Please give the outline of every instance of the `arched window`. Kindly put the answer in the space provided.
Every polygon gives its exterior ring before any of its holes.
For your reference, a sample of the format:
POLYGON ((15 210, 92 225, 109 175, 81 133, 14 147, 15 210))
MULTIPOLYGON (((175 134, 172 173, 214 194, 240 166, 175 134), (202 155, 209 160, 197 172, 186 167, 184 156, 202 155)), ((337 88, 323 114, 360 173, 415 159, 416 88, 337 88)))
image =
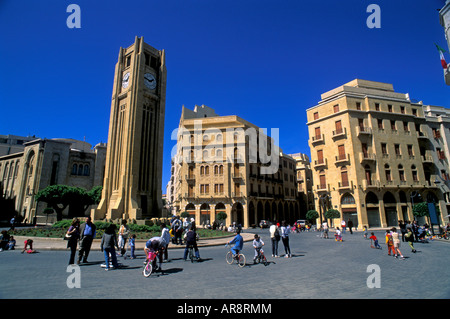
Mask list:
POLYGON ((71 174, 73 175, 77 175, 78 170, 78 166, 77 164, 73 164, 71 174))
POLYGON ((379 204, 379 202, 378 198, 376 194, 372 192, 369 192, 366 196, 366 204, 379 204))
POLYGON ((353 196, 351 194, 347 193, 343 195, 341 199, 341 205, 355 204, 355 200, 353 196))
POLYGON ((220 165, 219 168, 219 175, 223 175, 223 165, 220 165))
POLYGON ((222 141, 222 134, 217 134, 216 139, 219 143, 220 142, 222 141))

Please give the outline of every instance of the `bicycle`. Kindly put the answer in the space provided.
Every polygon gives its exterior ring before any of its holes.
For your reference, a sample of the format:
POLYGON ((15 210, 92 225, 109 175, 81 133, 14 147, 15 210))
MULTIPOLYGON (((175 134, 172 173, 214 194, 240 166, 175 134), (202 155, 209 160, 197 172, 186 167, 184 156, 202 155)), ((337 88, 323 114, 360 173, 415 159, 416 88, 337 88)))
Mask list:
POLYGON ((193 245, 189 245, 188 248, 188 255, 191 262, 192 263, 193 263, 195 256, 194 249, 193 245))
MULTIPOLYGON (((149 252, 148 254, 148 258, 144 266, 143 273, 143 274, 145 277, 149 277, 152 273, 153 272, 153 268, 152 264, 157 255, 155 252, 149 252)), ((155 270, 157 270, 156 268, 155 270)), ((156 267, 157 269, 157 266, 156 267)))
POLYGON ((265 267, 266 266, 268 265, 268 263, 267 258, 265 257, 263 249, 259 249, 258 251, 258 255, 255 260, 255 263, 263 263, 265 267))
MULTIPOLYGON (((226 262, 229 264, 233 264, 234 261, 237 261, 236 262, 240 268, 244 267, 246 263, 246 259, 244 254, 242 254, 239 252, 235 255, 234 256, 232 252, 230 247, 230 249, 226 255, 226 262)), ((225 247, 229 247, 228 243, 225 247)))

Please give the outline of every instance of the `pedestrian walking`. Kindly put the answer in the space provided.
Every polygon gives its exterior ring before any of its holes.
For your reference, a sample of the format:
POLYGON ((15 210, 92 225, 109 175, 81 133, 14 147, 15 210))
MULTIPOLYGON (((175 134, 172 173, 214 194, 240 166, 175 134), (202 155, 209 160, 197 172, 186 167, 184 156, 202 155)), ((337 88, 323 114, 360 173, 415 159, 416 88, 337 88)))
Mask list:
POLYGON ((170 242, 171 238, 170 232, 168 228, 165 223, 161 223, 160 227, 161 229, 161 237, 163 240, 165 244, 164 254, 164 258, 167 262, 168 260, 168 246, 170 242))
POLYGON ((327 239, 329 238, 328 235, 328 225, 326 220, 324 220, 323 224, 322 222, 323 232, 323 238, 327 239))
POLYGON ((402 236, 402 242, 405 242, 405 235, 407 231, 406 230, 406 225, 404 221, 402 220, 399 221, 399 226, 402 236))
POLYGON ((409 245, 412 250, 413 253, 416 253, 416 249, 415 249, 413 244, 414 242, 414 235, 411 228, 409 226, 406 230, 405 238, 406 242, 408 242, 409 245))
POLYGON ((399 234, 398 235, 397 230, 394 226, 391 230, 392 230, 393 245, 395 254, 394 258, 398 258, 398 255, 400 255, 400 257, 403 261, 405 259, 401 252, 399 248, 400 247, 400 243, 399 234))
POLYGON ((272 244, 272 257, 279 257, 278 254, 278 244, 281 238, 278 227, 275 222, 274 224, 271 225, 269 229, 270 233, 271 240, 272 244))
POLYGON ((350 234, 353 234, 352 230, 353 224, 353 223, 349 217, 347 224, 348 229, 349 227, 350 234))
POLYGON ((100 249, 104 253, 105 261, 105 270, 108 271, 119 267, 116 254, 115 248, 119 249, 119 247, 116 235, 116 230, 117 228, 115 224, 110 224, 103 234, 100 249), (110 258, 113 266, 114 267, 110 267, 110 258))
POLYGON ((393 256, 394 255, 395 255, 394 245, 393 243, 393 239, 391 234, 389 230, 386 230, 385 236, 386 238, 386 243, 388 250, 388 255, 391 256, 391 251, 393 256))
POLYGON ((130 259, 134 259, 136 258, 135 251, 135 245, 136 235, 134 234, 133 233, 130 237, 129 241, 130 251, 130 259))
POLYGON ((341 224, 342 233, 345 234, 346 232, 346 223, 345 219, 342 219, 341 224))
POLYGON ((89 262, 87 260, 92 244, 94 237, 95 239, 96 232, 96 228, 95 224, 93 224, 91 219, 90 217, 86 217, 85 223, 83 223, 80 227, 80 236, 79 249, 77 265, 78 264, 82 263, 81 262, 85 263, 89 262))
POLYGON ((286 223, 286 221, 282 221, 281 232, 281 237, 285 250, 285 256, 286 258, 290 258, 291 256, 291 252, 289 244, 289 238, 290 228, 286 223))
POLYGON ((70 251, 69 265, 71 265, 75 263, 75 257, 77 249, 78 241, 80 236, 80 232, 79 227, 80 227, 80 223, 78 218, 73 218, 71 225, 66 233, 66 236, 70 236, 67 243, 67 248, 70 248, 71 253, 70 251))
POLYGON ((411 226, 413 234, 414 234, 415 240, 417 242, 419 242, 419 229, 420 227, 417 221, 418 220, 414 220, 411 226))
POLYGON ((129 227, 126 220, 122 220, 121 227, 120 225, 119 232, 119 239, 118 243, 119 243, 120 254, 121 256, 126 258, 126 243, 128 238, 129 232, 129 227))

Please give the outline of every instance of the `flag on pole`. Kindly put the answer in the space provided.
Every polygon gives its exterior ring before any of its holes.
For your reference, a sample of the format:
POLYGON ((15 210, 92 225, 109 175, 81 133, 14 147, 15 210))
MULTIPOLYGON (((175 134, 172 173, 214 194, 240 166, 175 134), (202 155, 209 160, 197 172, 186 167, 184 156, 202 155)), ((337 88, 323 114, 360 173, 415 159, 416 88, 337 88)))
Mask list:
POLYGON ((447 67, 447 64, 445 60, 444 55, 445 50, 441 48, 441 47, 436 44, 435 44, 440 54, 441 64, 444 70, 445 69, 446 71, 447 67))

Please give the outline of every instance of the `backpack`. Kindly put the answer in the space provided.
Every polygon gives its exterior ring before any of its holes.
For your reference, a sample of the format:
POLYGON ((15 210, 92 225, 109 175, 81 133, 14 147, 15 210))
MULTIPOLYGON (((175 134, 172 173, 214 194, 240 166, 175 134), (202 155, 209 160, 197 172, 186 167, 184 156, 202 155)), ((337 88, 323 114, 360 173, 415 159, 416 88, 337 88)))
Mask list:
POLYGON ((278 230, 278 228, 276 228, 274 234, 275 239, 278 241, 280 240, 280 234, 278 230))

